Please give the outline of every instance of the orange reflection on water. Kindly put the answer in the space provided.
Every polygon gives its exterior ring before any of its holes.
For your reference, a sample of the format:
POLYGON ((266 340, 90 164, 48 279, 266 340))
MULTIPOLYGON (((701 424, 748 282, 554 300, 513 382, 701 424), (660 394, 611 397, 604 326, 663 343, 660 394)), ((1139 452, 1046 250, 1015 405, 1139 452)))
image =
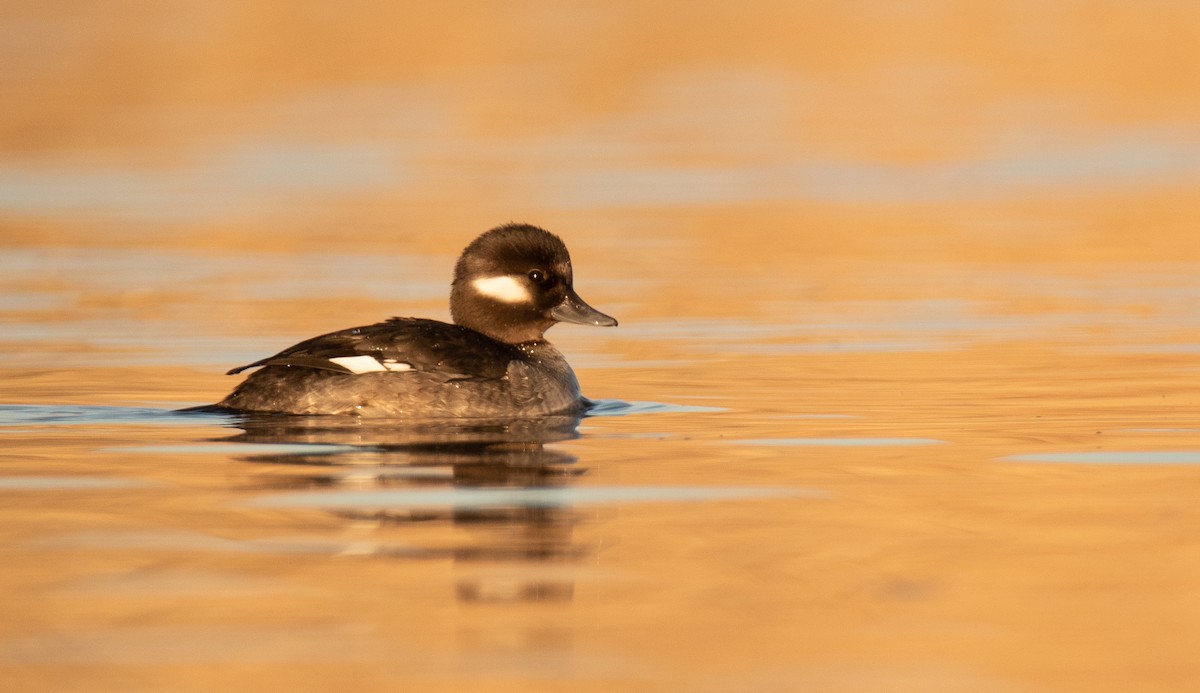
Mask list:
POLYGON ((178 2, 151 7, 7 3, 0 16, 0 390, 0 544, 8 555, 1 577, 0 670, 20 690, 261 687, 462 690, 1191 690, 1197 680, 1197 555, 1195 381, 1200 299, 1199 7, 1186 3, 894 3, 866 1, 742 6, 341 4, 178 2), (237 381, 220 373, 309 336, 402 313, 442 318, 453 257, 477 232, 512 219, 558 231, 571 247, 579 290, 622 320, 613 332, 558 326, 549 335, 573 361, 588 396, 607 400, 608 415, 583 419, 577 436, 419 441, 353 425, 280 431, 161 411, 218 400, 237 381))

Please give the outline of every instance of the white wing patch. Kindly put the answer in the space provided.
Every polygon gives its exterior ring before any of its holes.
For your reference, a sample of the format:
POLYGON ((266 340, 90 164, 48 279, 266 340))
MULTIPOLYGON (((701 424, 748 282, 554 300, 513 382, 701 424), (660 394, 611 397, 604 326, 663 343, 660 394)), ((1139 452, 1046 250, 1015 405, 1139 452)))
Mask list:
POLYGON ((476 291, 485 296, 507 303, 515 304, 531 302, 532 298, 527 288, 516 277, 508 275, 499 275, 479 278, 472 281, 472 285, 476 291))
POLYGON ((361 374, 373 372, 402 371, 412 370, 412 366, 408 363, 387 359, 382 362, 371 356, 362 355, 360 356, 338 357, 331 358, 328 360, 349 370, 354 374, 361 374))

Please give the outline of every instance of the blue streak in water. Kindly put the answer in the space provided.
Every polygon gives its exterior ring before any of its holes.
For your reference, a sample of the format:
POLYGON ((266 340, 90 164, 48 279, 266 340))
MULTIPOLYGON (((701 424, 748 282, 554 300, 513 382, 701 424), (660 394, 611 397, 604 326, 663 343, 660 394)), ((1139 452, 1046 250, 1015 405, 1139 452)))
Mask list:
POLYGON ((131 488, 152 485, 148 482, 139 480, 115 478, 68 476, 57 477, 51 476, 18 476, 16 477, 0 477, 0 491, 20 491, 97 490, 131 488))
POLYGON ((515 507, 547 508, 632 503, 716 501, 780 497, 818 497, 824 494, 807 489, 750 487, 577 487, 573 488, 464 488, 421 490, 383 490, 337 491, 297 493, 263 497, 249 502, 250 506, 274 508, 380 508, 403 509, 436 508, 492 508, 515 507))
POLYGON ((1200 464, 1200 451, 1101 451, 1099 452, 1080 452, 1034 453, 1013 455, 1000 458, 1000 461, 1080 464, 1146 464, 1157 465, 1200 464))
POLYGON ((630 402, 614 399, 605 399, 595 401, 592 407, 587 410, 587 416, 622 416, 634 414, 657 413, 712 413, 730 411, 726 408, 694 405, 683 405, 643 401, 636 401, 630 402))

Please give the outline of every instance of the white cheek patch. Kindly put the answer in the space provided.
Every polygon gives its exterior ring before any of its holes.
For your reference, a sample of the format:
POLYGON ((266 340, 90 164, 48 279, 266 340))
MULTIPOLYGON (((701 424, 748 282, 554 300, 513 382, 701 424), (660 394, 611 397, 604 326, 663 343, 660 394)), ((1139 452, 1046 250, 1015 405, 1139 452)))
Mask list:
POLYGON ((387 371, 386 367, 374 358, 369 356, 355 356, 351 357, 337 357, 329 359, 331 362, 341 366, 349 370, 355 374, 360 374, 370 372, 378 372, 387 371))
POLYGON ((511 304, 532 302, 532 298, 526 286, 516 277, 507 275, 494 276, 480 278, 472 281, 473 288, 480 294, 502 302, 511 304))
POLYGON ((329 361, 350 370, 354 374, 360 374, 374 372, 401 371, 413 370, 410 364, 393 360, 386 360, 381 362, 373 357, 364 355, 362 356, 340 357, 330 358, 329 361))

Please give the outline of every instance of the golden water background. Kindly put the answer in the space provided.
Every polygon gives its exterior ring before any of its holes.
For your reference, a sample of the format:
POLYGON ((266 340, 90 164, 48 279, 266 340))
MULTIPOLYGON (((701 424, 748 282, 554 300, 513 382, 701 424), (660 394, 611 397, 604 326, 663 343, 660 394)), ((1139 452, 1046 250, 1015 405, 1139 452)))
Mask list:
POLYGON ((10 690, 881 691, 1190 691, 1200 687, 1200 398, 1200 5, 1186 1, 853 2, 645 3, 0 2, 0 672, 10 690), (622 323, 612 331, 560 325, 551 332, 592 398, 642 403, 583 421, 578 438, 551 443, 541 457, 480 463, 372 448, 372 431, 338 432, 339 449, 275 446, 219 417, 175 417, 166 410, 218 400, 237 380, 220 374, 311 335, 403 314, 442 318, 454 256, 479 231, 512 220, 547 226, 570 245, 580 294, 622 323), (557 489, 559 504, 519 499, 481 508, 419 492, 557 489), (385 490, 385 500, 324 506, 303 493, 385 490))

